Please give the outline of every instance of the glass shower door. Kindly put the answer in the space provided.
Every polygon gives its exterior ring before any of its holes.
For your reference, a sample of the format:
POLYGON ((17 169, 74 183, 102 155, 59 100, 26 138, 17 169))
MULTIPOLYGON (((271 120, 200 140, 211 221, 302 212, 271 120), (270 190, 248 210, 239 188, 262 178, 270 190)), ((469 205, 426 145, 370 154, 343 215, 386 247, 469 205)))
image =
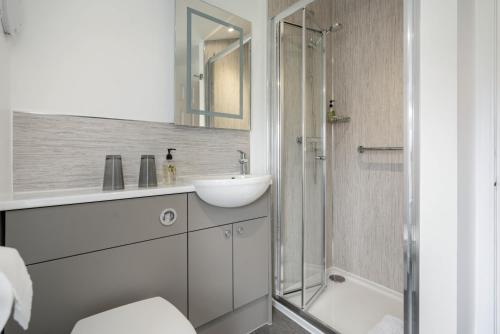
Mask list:
POLYGON ((324 32, 315 23, 306 8, 303 13, 303 41, 305 46, 303 50, 304 59, 303 96, 303 172, 303 255, 303 307, 307 307, 320 293, 326 282, 325 241, 325 165, 326 161, 325 150, 325 123, 326 119, 325 110, 326 103, 325 92, 325 67, 324 32))
POLYGON ((302 224, 303 217, 302 152, 302 45, 302 29, 293 23, 301 19, 301 13, 296 13, 282 21, 279 27, 280 53, 279 57, 280 107, 280 147, 279 158, 280 164, 279 175, 279 220, 281 245, 280 250, 280 260, 281 264, 280 277, 280 290, 283 297, 298 307, 302 307, 302 268, 303 245, 302 238, 303 229, 302 224))
POLYGON ((296 12, 282 19, 277 26, 277 39, 279 46, 278 64, 279 130, 278 222, 279 230, 279 254, 278 295, 299 308, 304 309, 318 296, 326 283, 324 203, 325 193, 325 70, 324 32, 308 18, 306 8, 302 8, 296 12))

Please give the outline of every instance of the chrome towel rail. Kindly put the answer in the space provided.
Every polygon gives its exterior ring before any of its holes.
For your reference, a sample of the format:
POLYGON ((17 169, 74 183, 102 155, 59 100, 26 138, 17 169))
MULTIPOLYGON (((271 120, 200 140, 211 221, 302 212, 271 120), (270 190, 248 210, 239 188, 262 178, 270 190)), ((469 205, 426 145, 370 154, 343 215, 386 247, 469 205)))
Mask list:
POLYGON ((357 150, 360 154, 365 152, 366 151, 402 151, 403 149, 403 147, 366 147, 361 145, 359 146, 358 146, 357 150))

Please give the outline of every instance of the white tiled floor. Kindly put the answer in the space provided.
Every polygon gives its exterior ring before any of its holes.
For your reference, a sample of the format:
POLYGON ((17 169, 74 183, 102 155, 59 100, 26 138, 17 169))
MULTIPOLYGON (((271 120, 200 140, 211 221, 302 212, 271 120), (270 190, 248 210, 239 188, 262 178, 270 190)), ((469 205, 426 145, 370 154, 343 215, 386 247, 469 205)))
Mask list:
MULTIPOLYGON (((308 312, 342 334, 366 334, 371 329, 386 315, 392 315, 403 320, 403 303, 402 299, 353 280, 347 278, 345 283, 337 283, 329 282, 328 286, 321 296, 309 307, 308 312)), ((296 304, 300 299, 300 295, 286 297, 292 302, 296 304)))

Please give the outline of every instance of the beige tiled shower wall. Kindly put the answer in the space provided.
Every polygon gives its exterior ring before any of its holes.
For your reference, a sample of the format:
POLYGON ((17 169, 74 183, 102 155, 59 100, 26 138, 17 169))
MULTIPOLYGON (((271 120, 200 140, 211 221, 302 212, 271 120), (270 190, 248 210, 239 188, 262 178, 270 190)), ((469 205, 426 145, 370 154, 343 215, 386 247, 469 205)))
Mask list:
POLYGON ((351 123, 333 125, 333 154, 333 265, 395 290, 403 292, 403 154, 400 150, 393 152, 368 152, 361 154, 356 152, 357 145, 374 146, 402 146, 404 133, 403 92, 403 0, 334 0, 333 5, 333 21, 342 23, 344 29, 332 34, 333 56, 333 89, 337 103, 337 113, 352 117, 351 123))
POLYGON ((14 112, 13 117, 13 141, 14 191, 27 191, 95 187, 101 187, 103 179, 105 155, 110 154, 122 154, 125 184, 137 184, 139 175, 140 157, 143 153, 156 155, 157 170, 160 176, 161 164, 165 157, 167 148, 172 147, 177 149, 174 155, 179 176, 227 173, 239 173, 239 155, 236 150, 243 150, 249 153, 249 131, 221 130, 183 127, 162 123, 54 115, 44 115, 14 112))

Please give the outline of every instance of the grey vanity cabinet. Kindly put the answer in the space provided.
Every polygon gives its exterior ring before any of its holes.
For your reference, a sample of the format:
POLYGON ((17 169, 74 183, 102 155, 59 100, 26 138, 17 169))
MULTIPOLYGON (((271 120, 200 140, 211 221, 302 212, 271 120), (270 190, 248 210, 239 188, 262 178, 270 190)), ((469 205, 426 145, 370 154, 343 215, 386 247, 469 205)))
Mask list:
POLYGON ((248 303, 268 294, 269 288, 269 269, 270 237, 269 226, 267 218, 258 219, 239 223, 233 225, 234 232, 233 243, 234 285, 234 309, 238 308, 248 303))
POLYGON ((189 257, 188 273, 189 287, 189 319, 195 327, 199 327, 223 315, 241 307, 268 294, 269 290, 269 257, 270 229, 267 217, 238 223, 209 228, 188 233, 189 257))
POLYGON ((183 233, 187 232, 187 194, 151 197, 49 207, 12 211, 6 213, 6 228, 5 245, 17 248, 27 264, 35 263, 93 251, 161 237, 183 233), (162 211, 168 209, 174 209, 178 215, 174 224, 166 226, 161 224, 159 218, 162 211))
POLYGON ((248 206, 237 208, 217 208, 204 203, 193 193, 122 200, 10 211, 1 215, 0 239, 5 245, 17 248, 26 261, 33 283, 34 293, 31 323, 26 333, 13 321, 9 321, 4 334, 36 333, 41 334, 69 333, 78 320, 125 304, 156 296, 167 299, 189 318, 200 334, 247 333, 269 321, 270 244, 269 199, 267 194, 248 206), (176 220, 170 224, 161 219, 168 208, 177 212, 176 220))
MULTIPOLYGON (((3 224, 5 229, 4 243, 8 246, 17 248, 25 260, 32 279, 34 292, 32 314, 28 333, 45 334, 69 333, 79 319, 125 304, 160 295, 169 301, 187 316, 187 194, 179 194, 132 199, 20 210, 6 212, 3 224), (171 224, 163 224, 160 217, 165 209, 173 209, 177 212, 176 220, 171 224)), ((4 334, 25 333, 15 322, 10 321, 4 334)))
POLYGON ((182 312, 187 315, 187 234, 178 235, 90 253, 27 266, 33 282, 34 293, 31 322, 27 333, 11 320, 4 334, 17 334, 26 333, 43 334, 70 333, 75 323, 80 319, 116 307, 151 297, 160 296, 170 301, 182 312))
POLYGON ((189 284, 189 319, 196 328, 233 310, 232 278, 232 225, 218 227, 192 232, 188 234, 188 250, 189 258, 188 262, 189 284))

